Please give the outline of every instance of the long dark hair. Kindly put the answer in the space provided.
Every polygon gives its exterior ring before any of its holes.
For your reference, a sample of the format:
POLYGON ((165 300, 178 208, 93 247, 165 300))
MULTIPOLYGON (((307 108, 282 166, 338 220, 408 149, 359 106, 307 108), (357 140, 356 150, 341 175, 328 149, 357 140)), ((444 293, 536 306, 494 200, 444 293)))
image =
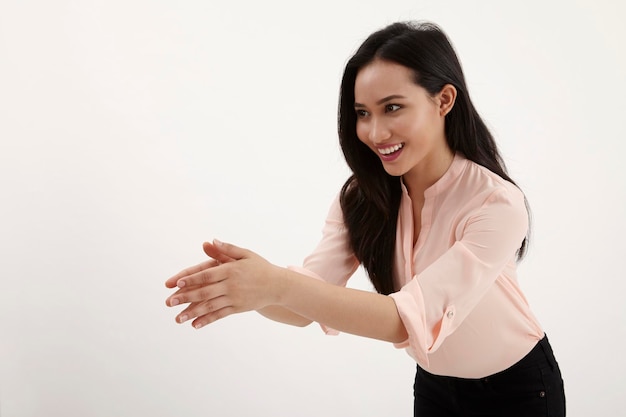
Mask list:
MULTIPOLYGON (((395 291, 393 283, 393 266, 397 221, 401 195, 400 178, 387 174, 379 158, 357 138, 354 87, 359 70, 376 59, 397 63, 414 71, 414 82, 433 96, 447 84, 453 85, 458 92, 455 103, 445 120, 445 136, 450 149, 483 166, 511 183, 516 184, 509 176, 492 135, 471 102, 462 69, 453 47, 445 34, 437 25, 427 22, 398 22, 390 25, 370 35, 347 62, 341 84, 338 118, 338 128, 340 143, 346 161, 353 173, 341 189, 340 200, 352 250, 367 272, 378 293, 389 294, 395 291)), ((519 261, 526 252, 528 237, 525 237, 517 253, 519 261)))

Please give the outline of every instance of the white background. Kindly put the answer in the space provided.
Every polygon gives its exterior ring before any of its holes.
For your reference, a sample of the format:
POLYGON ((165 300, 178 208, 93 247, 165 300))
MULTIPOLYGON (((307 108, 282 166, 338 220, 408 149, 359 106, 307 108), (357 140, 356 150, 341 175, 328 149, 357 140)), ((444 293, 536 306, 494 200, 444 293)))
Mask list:
MULTIPOLYGON (((328 206, 348 174, 336 138, 336 106, 340 77, 347 58, 368 34, 396 20, 425 19, 441 24, 458 50, 475 104, 494 132, 512 175, 526 193, 533 210, 533 236, 529 255, 520 267, 521 286, 550 337, 566 380, 569 416, 616 415, 622 413, 625 382, 624 242, 626 213, 624 167, 626 73, 624 3, 616 1, 320 1, 60 1, 1 0, 0 11, 0 416, 411 416, 414 365, 408 355, 385 343, 344 335, 328 338, 314 325, 301 329, 277 324, 252 313, 231 317, 199 331, 173 322, 177 310, 165 307, 165 278, 204 259, 200 244, 215 237, 251 248, 278 265, 298 264, 317 242, 328 206)), ((370 288, 360 272, 351 286, 370 288)))

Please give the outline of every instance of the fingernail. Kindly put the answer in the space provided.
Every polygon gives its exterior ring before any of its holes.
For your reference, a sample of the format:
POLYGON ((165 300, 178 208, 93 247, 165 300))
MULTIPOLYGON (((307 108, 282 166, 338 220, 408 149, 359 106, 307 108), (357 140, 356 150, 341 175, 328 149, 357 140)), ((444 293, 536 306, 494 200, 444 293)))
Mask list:
POLYGON ((222 242, 217 239, 214 239, 213 241, 216 246, 222 246, 223 244, 222 242))
POLYGON ((188 320, 188 316, 187 315, 183 315, 179 317, 179 323, 183 323, 188 320))
POLYGON ((197 323, 192 326, 196 329, 200 329, 202 326, 203 328, 203 324, 199 323, 197 323))
POLYGON ((171 306, 175 306, 179 304, 179 300, 175 298, 170 301, 171 306))
POLYGON ((177 283, 177 285, 180 289, 181 288, 185 286, 185 281, 181 280, 180 279, 177 283))

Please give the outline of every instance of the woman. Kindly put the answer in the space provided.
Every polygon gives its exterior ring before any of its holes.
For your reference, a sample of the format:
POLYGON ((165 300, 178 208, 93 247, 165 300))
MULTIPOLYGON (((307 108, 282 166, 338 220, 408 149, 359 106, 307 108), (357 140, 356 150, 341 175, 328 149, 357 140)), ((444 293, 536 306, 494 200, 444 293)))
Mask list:
POLYGON ((179 289, 167 299, 167 306, 190 303, 176 318, 181 323, 190 320, 196 329, 233 313, 256 310, 272 320, 303 326, 316 321, 328 332, 340 331, 387 341, 405 349, 417 363, 415 387, 415 416, 493 415, 506 416, 565 416, 565 400, 560 372, 549 343, 516 282, 516 263, 525 255, 529 220, 524 196, 506 172, 494 140, 471 103, 459 61, 444 32, 431 23, 395 23, 370 35, 347 64, 341 86, 339 113, 339 136, 344 156, 353 173, 331 206, 319 245, 299 269, 276 267, 251 251, 217 241, 203 245, 211 260, 183 271, 166 281, 166 287, 179 289), (378 293, 345 288, 345 284, 360 264, 364 266, 378 293))

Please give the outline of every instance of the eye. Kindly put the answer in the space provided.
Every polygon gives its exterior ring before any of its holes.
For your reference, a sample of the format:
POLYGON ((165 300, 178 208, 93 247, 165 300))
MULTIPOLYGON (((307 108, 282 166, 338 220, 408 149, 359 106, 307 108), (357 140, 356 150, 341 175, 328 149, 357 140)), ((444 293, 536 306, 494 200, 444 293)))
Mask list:
POLYGON ((402 108, 400 107, 402 106, 395 104, 387 104, 385 107, 385 112, 388 113, 394 112, 402 108))
POLYGON ((365 118, 369 114, 366 110, 360 109, 355 109, 355 111, 358 119, 359 118, 365 118))

